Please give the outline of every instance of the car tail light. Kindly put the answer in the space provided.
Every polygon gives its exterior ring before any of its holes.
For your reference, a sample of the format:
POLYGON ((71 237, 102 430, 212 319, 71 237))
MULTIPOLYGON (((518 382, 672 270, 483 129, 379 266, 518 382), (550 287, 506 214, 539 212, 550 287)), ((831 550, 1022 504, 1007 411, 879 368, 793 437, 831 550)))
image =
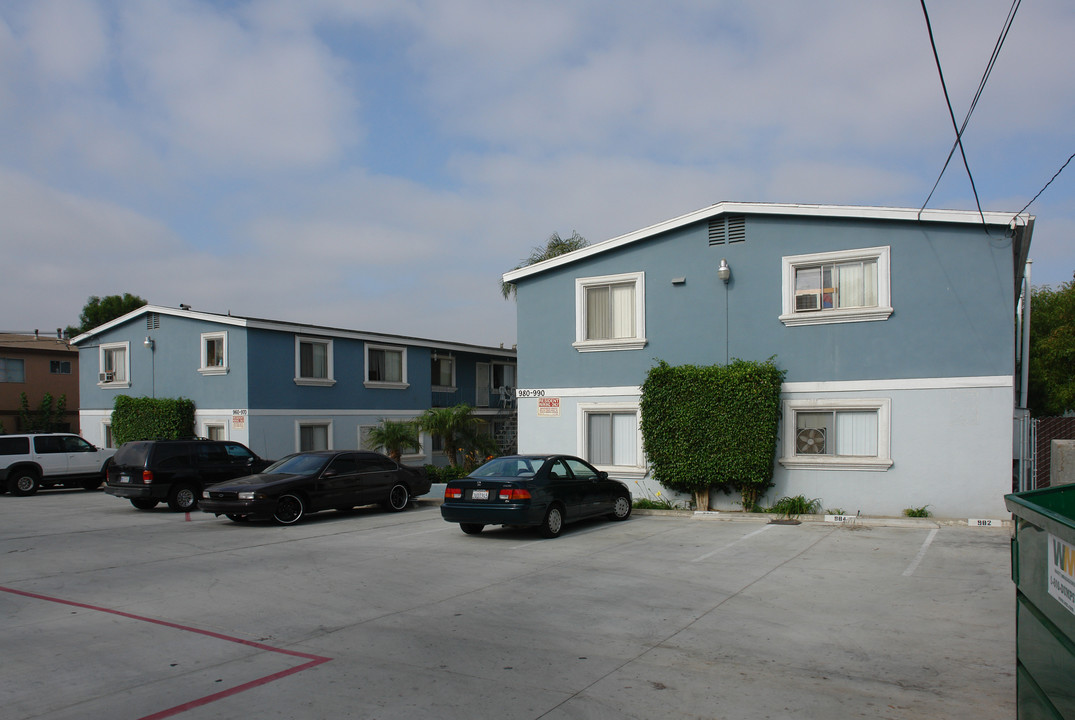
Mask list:
POLYGON ((463 492, 461 488, 453 487, 446 487, 444 495, 444 500, 462 499, 463 495, 463 492))
POLYGON ((142 482, 145 484, 149 484, 153 482, 153 472, 149 470, 144 470, 142 474, 142 482))
POLYGON ((503 501, 526 500, 531 499, 531 494, 528 489, 518 488, 504 488, 499 491, 499 499, 503 501))

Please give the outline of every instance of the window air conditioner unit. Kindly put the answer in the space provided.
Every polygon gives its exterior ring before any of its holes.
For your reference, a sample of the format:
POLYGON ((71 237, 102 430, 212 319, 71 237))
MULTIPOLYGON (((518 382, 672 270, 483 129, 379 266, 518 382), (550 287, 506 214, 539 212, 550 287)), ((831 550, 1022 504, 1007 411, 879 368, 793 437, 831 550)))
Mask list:
POLYGON ((114 382, 114 372, 103 372, 99 374, 99 382, 114 382))

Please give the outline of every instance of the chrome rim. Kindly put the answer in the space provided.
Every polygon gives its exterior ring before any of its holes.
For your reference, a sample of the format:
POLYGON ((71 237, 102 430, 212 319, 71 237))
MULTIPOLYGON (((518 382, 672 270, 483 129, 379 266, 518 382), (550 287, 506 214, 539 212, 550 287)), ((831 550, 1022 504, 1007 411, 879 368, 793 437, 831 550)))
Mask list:
POLYGON ((279 498, 274 518, 279 522, 283 524, 290 524, 296 522, 302 515, 303 509, 301 500, 291 495, 287 495, 279 498))
POLYGON ((181 488, 176 495, 176 501, 180 508, 187 509, 192 508, 196 501, 195 493, 190 488, 181 488))
POLYGON ((390 493, 389 501, 392 508, 398 510, 404 509, 407 505, 409 496, 406 488, 401 485, 398 485, 393 487, 390 493))
POLYGON ((27 492, 33 489, 35 482, 33 477, 29 476, 22 476, 16 479, 16 485, 19 491, 27 492))
POLYGON ((557 534, 560 532, 562 525, 562 517, 558 508, 554 508, 549 511, 547 522, 548 530, 553 534, 557 534))
POLYGON ((614 508, 614 513, 618 518, 622 518, 626 517, 630 510, 630 504, 626 497, 621 496, 615 501, 614 508))

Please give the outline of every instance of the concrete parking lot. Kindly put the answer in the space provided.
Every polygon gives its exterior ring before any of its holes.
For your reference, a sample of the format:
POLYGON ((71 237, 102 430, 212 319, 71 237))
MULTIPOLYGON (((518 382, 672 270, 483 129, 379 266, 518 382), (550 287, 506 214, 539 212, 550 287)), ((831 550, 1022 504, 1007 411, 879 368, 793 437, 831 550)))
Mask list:
POLYGON ((636 516, 626 523, 588 522, 553 540, 539 540, 529 531, 496 528, 471 537, 441 520, 434 502, 394 515, 371 509, 316 515, 297 527, 234 523, 201 513, 142 512, 101 492, 53 491, 26 498, 0 497, 1 715, 8 719, 166 718, 549 718, 1014 718, 1014 588, 1009 575, 1009 529, 933 526, 851 528, 814 522, 791 526, 690 517, 636 516))

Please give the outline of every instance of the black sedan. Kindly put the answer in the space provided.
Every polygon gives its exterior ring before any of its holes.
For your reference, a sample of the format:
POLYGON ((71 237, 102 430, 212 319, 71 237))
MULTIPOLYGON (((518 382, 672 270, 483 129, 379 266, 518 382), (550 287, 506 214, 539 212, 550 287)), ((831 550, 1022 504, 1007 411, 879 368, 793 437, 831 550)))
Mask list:
POLYGON ((218 516, 222 514, 235 521, 269 518, 282 525, 291 525, 298 522, 308 513, 329 509, 344 511, 360 505, 379 504, 389 511, 401 511, 408 507, 411 498, 428 493, 431 482, 425 470, 402 465, 379 453, 362 451, 315 451, 292 454, 278 461, 259 473, 211 485, 204 490, 199 505, 202 510, 218 516))
POLYGON ((446 521, 460 524, 461 529, 468 534, 479 534, 486 525, 533 526, 544 537, 552 538, 559 536, 565 524, 586 518, 604 515, 613 520, 625 520, 631 515, 632 499, 628 487, 577 457, 562 455, 515 455, 496 458, 484 464, 462 479, 450 481, 446 487, 441 512, 446 521))

